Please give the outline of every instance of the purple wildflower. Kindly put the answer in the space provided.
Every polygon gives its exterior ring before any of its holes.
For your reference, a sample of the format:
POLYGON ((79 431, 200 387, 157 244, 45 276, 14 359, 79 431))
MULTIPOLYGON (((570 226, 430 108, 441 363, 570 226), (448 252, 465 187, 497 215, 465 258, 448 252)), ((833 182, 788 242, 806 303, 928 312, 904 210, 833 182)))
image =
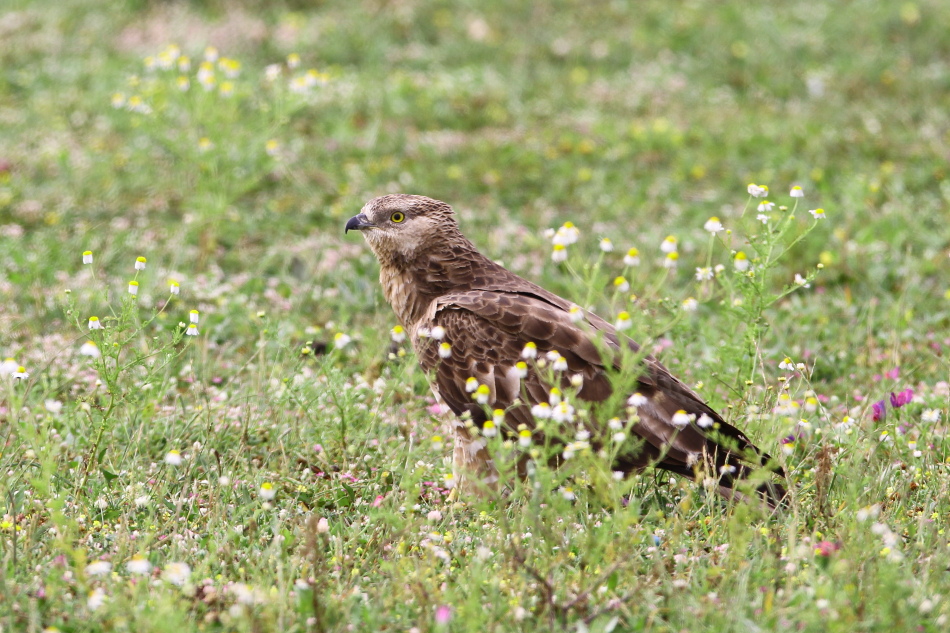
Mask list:
POLYGON ((805 434, 801 432, 797 433, 797 434, 793 433, 783 438, 782 443, 785 444, 790 444, 805 439, 805 434))
POLYGON ((890 395, 890 401, 893 408, 899 408, 911 402, 914 394, 913 389, 908 388, 896 394, 892 392, 890 395))
POLYGON ((884 400, 882 400, 877 402, 872 405, 872 418, 875 422, 884 420, 886 413, 886 405, 884 400))

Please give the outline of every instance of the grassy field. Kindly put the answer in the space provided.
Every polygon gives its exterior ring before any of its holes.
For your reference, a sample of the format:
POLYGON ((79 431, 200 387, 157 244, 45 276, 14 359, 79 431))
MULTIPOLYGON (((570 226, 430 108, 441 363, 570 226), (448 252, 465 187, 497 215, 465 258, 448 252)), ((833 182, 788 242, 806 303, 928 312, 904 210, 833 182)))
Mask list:
MULTIPOLYGON (((950 624, 950 414, 950 180, 950 2, 909 2, 469 2, 363 1, 125 2, 11 0, 0 7, 0 330, 0 448, 0 631, 759 631, 945 631, 950 624), (558 471, 540 467, 524 482, 505 470, 506 492, 449 498, 452 441, 408 345, 390 340, 395 318, 379 292, 376 261, 359 236, 343 236, 343 224, 368 198, 394 191, 429 195, 454 205, 464 232, 493 259, 612 320, 628 311, 632 333, 790 472, 792 500, 776 517, 751 504, 729 504, 698 482, 651 472, 618 482, 603 457, 581 450, 558 471), (570 221, 581 230, 564 263, 553 262, 550 232, 570 221), (675 262, 661 248, 668 235, 677 239, 675 262), (749 183, 769 186, 767 197, 750 196, 749 183), (727 230, 711 234, 706 224, 715 215, 727 230)), ((497 437, 492 448, 499 456, 537 450, 497 437)))

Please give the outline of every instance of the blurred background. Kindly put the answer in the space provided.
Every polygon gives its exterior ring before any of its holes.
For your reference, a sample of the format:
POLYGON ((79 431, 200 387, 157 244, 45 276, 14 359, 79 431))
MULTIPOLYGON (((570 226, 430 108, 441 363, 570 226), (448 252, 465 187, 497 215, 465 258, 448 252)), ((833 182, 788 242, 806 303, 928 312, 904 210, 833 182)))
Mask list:
MULTIPOLYGON (((127 261, 147 255, 157 289, 171 276, 223 316, 264 309, 281 314, 290 333, 330 321, 392 320, 376 289, 375 264, 360 240, 342 237, 342 224, 372 196, 395 191, 425 194, 454 204, 465 232, 489 254, 518 271, 563 290, 562 278, 546 273, 543 229, 573 220, 594 244, 600 235, 652 254, 666 234, 678 235, 685 255, 705 244, 704 220, 741 211, 749 182, 768 184, 785 205, 791 185, 803 186, 805 208, 825 207, 830 220, 796 250, 788 272, 823 261, 822 286, 841 290, 842 307, 880 301, 895 308, 889 325, 925 330, 945 323, 950 87, 950 5, 941 1, 767 2, 444 2, 384 1, 262 2, 66 1, 54 3, 7 0, 0 16, 0 320, 4 339, 24 339, 47 330, 61 291, 82 281, 81 252, 92 249, 106 270, 116 271, 115 292, 124 290, 127 261)), ((214 333, 219 337, 244 335, 237 317, 214 333)), ((684 286, 693 275, 689 259, 679 274, 684 286)))
POLYGON ((765 1, 291 1, 3 0, 0 4, 0 360, 0 405, 0 532, 5 630, 82 630, 184 631, 201 625, 213 630, 479 630, 558 630, 579 617, 576 630, 691 630, 705 618, 711 630, 946 630, 950 615, 946 595, 950 376, 950 183, 950 1, 765 1), (451 437, 406 341, 392 341, 393 314, 379 290, 377 263, 360 235, 343 235, 344 223, 373 196, 396 191, 428 195, 453 204, 463 230, 490 258, 612 320, 629 310, 632 335, 654 348, 662 362, 785 466, 794 496, 785 515, 760 518, 751 505, 728 506, 691 480, 646 475, 591 484, 606 465, 597 455, 580 454, 556 471, 540 468, 508 497, 450 504, 451 437), (566 263, 553 263, 550 231, 570 221, 580 232, 566 263), (750 182, 770 187, 763 224, 747 189, 750 182), (661 246, 670 235, 679 246, 674 268, 661 246), (709 234, 712 215, 733 233, 709 234), (623 262, 636 247, 640 266, 623 262))

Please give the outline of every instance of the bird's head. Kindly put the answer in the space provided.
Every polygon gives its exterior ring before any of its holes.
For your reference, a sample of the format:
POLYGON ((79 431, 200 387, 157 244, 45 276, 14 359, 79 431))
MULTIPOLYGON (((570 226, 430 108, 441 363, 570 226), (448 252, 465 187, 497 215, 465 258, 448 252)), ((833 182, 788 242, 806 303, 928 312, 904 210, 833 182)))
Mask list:
POLYGON ((345 226, 345 233, 352 229, 361 231, 369 244, 381 261, 397 258, 407 260, 415 259, 421 248, 441 243, 458 235, 458 228, 451 207, 446 203, 423 196, 403 194, 391 194, 375 198, 366 203, 359 214, 349 219, 345 226))

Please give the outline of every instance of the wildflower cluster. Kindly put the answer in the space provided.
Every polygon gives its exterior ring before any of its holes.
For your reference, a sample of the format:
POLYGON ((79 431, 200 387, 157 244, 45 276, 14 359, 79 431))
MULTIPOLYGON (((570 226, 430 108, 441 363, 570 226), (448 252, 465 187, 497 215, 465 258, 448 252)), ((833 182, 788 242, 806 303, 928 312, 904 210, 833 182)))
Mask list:
MULTIPOLYGON (((128 81, 129 88, 139 89, 130 93, 120 92, 113 93, 111 100, 112 107, 148 115, 154 112, 151 103, 167 105, 170 95, 161 89, 166 86, 181 93, 188 93, 196 83, 204 93, 213 93, 225 99, 235 96, 239 88, 243 96, 252 89, 250 83, 240 84, 243 72, 241 61, 220 55, 218 49, 212 46, 207 47, 201 56, 201 60, 196 63, 176 45, 172 44, 161 50, 158 54, 144 58, 143 62, 145 77, 134 75, 128 81)), ((265 68, 263 75, 265 82, 274 84, 287 74, 284 88, 290 93, 307 96, 313 94, 316 88, 329 82, 331 76, 315 69, 300 70, 301 58, 296 54, 290 54, 284 64, 273 64, 265 68)))
MULTIPOLYGON (((776 293, 769 275, 778 269, 781 258, 811 231, 825 215, 822 209, 811 210, 813 221, 811 226, 796 234, 795 211, 806 193, 800 185, 794 185, 788 193, 794 204, 791 209, 768 199, 769 187, 751 183, 747 188, 750 197, 746 207, 754 206, 757 214, 753 222, 747 222, 745 209, 731 220, 712 215, 701 227, 708 236, 708 246, 704 263, 695 267, 693 276, 698 286, 695 293, 667 303, 683 315, 695 312, 705 303, 717 300, 733 307, 738 326, 746 330, 744 342, 745 352, 749 351, 761 335, 763 311, 795 290, 810 288, 822 264, 807 272, 794 274, 792 280, 776 293), (740 234, 738 228, 745 228, 749 234, 740 234), (728 228, 727 223, 734 223, 737 228, 728 228), (767 227, 764 232, 759 229, 763 224, 767 227)), ((614 303, 622 302, 631 290, 630 269, 641 264, 641 252, 635 247, 630 247, 622 257, 622 268, 609 284, 613 291, 614 303)), ((567 260, 569 247, 579 240, 580 230, 571 221, 556 229, 547 229, 544 234, 553 243, 552 260, 559 264, 567 260)), ((673 274, 681 261, 679 237, 669 234, 657 246, 658 264, 666 275, 673 274)), ((609 264, 615 245, 613 238, 603 237, 599 244, 600 255, 597 262, 587 267, 588 278, 581 280, 589 287, 596 283, 602 261, 609 264)), ((616 307, 614 324, 619 331, 632 328, 634 313, 626 305, 616 307)), ((638 298, 634 295, 629 295, 630 302, 638 298)))
POLYGON ((158 102, 162 94, 156 90, 158 80, 170 81, 176 91, 187 92, 191 89, 193 79, 206 92, 217 91, 222 97, 230 97, 234 91, 234 80, 240 75, 241 65, 237 60, 219 56, 217 49, 209 46, 205 49, 203 59, 195 68, 191 58, 184 54, 177 45, 172 44, 166 47, 156 55, 146 57, 143 61, 144 69, 147 75, 145 80, 134 74, 129 80, 129 87, 142 90, 128 96, 123 92, 115 92, 111 98, 111 103, 114 108, 123 108, 133 112, 148 115, 153 113, 153 108, 146 100, 151 98, 158 102))
MULTIPOLYGON (((135 259, 133 266, 135 271, 133 279, 128 282, 127 291, 130 298, 130 306, 134 304, 134 300, 138 297, 140 284, 138 279, 139 273, 146 269, 147 258, 140 256, 135 259)), ((184 334, 190 336, 198 336, 199 311, 192 309, 189 314, 189 324, 179 323, 180 327, 185 329, 184 334)), ((87 328, 90 334, 105 329, 105 325, 96 314, 88 317, 87 328)), ((180 284, 174 280, 169 281, 169 302, 173 297, 180 295, 180 284)), ((82 258, 83 264, 88 265, 93 263, 93 251, 85 251, 82 258)), ((165 302, 158 314, 162 313, 169 303, 165 302)), ((86 354, 94 356, 97 354, 86 354)))
MULTIPOLYGON (((142 70, 128 78, 126 90, 116 91, 111 98, 111 105, 117 112, 118 125, 134 129, 137 136, 166 152, 171 150, 181 162, 191 163, 197 173, 214 172, 214 178, 195 178, 179 184, 187 212, 201 220, 190 234, 203 233, 202 244, 214 245, 214 235, 222 228, 215 223, 243 193, 254 188, 257 182, 274 174, 292 157, 281 140, 271 136, 295 111, 315 105, 313 99, 330 79, 326 73, 313 69, 301 70, 299 56, 293 54, 283 63, 269 66, 261 73, 247 70, 239 60, 224 55, 210 46, 193 59, 176 45, 169 45, 156 54, 145 58, 142 70), (142 125, 142 117, 148 118, 148 125, 142 125)), ((145 142, 134 146, 133 160, 140 159, 155 171, 154 152, 145 142)))
MULTIPOLYGON (((141 371, 151 357, 162 355, 170 363, 188 348, 179 344, 185 336, 199 336, 200 313, 195 308, 188 313, 188 323, 181 321, 168 337, 159 336, 161 330, 155 327, 168 318, 167 309, 180 294, 180 285, 175 281, 169 282, 167 298, 154 308, 152 296, 139 294, 149 263, 143 255, 132 260, 133 277, 126 285, 126 291, 119 307, 109 310, 109 316, 103 318, 95 314, 81 319, 74 292, 66 291, 66 313, 70 315, 76 327, 87 337, 79 349, 80 355, 89 357, 98 377, 97 384, 106 384, 111 398, 108 406, 95 409, 98 420, 98 427, 93 444, 94 448, 100 445, 127 399, 130 390, 129 375, 141 371), (152 308, 148 316, 142 316, 142 308, 152 308)), ((109 294, 92 288, 83 288, 84 301, 96 301, 109 294)), ((83 266, 94 266, 94 253, 87 250, 82 255, 83 266)), ((181 459, 176 450, 166 454, 165 462, 169 464, 181 459)), ((157 368, 149 368, 144 375, 149 376, 157 368)))
MULTIPOLYGON (((787 282, 781 290, 775 292, 770 277, 779 267, 783 257, 818 225, 819 215, 812 211, 813 222, 800 231, 795 220, 799 201, 805 198, 805 190, 799 185, 792 186, 788 194, 793 202, 791 208, 769 200, 769 186, 752 183, 747 186, 749 197, 744 210, 733 219, 737 228, 731 229, 717 217, 710 218, 704 226, 710 237, 706 266, 696 268, 696 280, 702 284, 715 280, 719 281, 722 300, 733 307, 737 325, 746 329, 742 356, 750 360, 743 373, 754 370, 754 355, 750 352, 758 343, 763 333, 762 318, 764 311, 798 289, 808 289, 822 267, 820 263, 808 273, 795 273, 791 282, 787 282), (725 264, 713 264, 714 252, 717 246, 727 248, 735 274, 727 276, 725 264), (747 211, 754 205, 756 214, 753 223, 745 221, 747 211), (746 232, 741 237, 739 230, 743 227, 746 232)), ((710 299, 716 295, 710 286, 703 290, 710 299)))
POLYGON ((558 263, 562 263, 566 261, 568 256, 568 247, 576 243, 579 239, 580 235, 580 231, 572 222, 568 221, 556 230, 552 229, 548 229, 545 233, 545 237, 551 240, 553 249, 551 257, 553 262, 558 263))

